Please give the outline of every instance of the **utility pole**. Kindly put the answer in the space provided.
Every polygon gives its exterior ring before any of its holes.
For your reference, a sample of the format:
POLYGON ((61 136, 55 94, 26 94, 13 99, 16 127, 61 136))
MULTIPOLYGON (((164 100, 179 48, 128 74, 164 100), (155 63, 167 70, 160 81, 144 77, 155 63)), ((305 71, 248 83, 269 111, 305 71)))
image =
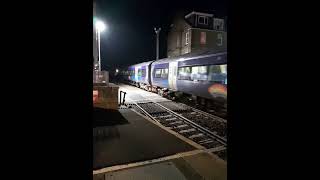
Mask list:
POLYGON ((155 27, 154 30, 156 34, 157 38, 156 43, 156 60, 160 59, 159 58, 159 34, 161 30, 161 28, 156 29, 155 27))

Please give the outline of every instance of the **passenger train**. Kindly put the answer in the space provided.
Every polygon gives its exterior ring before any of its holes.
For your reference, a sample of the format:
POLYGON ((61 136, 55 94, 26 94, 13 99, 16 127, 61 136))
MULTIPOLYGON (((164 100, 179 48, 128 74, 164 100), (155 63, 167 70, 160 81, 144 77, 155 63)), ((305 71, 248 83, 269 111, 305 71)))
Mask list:
POLYGON ((156 92, 163 96, 168 96, 172 98, 183 95, 188 95, 192 97, 202 104, 212 103, 216 104, 217 103, 225 107, 226 107, 227 93, 227 53, 217 53, 215 54, 210 54, 191 57, 187 57, 167 58, 154 61, 150 61, 130 66, 122 72, 124 79, 137 86, 146 90, 156 92))

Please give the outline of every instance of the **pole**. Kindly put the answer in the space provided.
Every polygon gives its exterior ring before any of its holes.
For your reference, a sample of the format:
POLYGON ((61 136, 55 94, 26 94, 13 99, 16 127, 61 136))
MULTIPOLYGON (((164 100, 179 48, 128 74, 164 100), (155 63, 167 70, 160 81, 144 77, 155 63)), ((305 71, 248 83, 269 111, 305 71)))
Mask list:
POLYGON ((159 35, 157 32, 157 40, 156 44, 157 42, 156 47, 156 58, 158 61, 159 57, 159 35))
POLYGON ((158 29, 154 28, 157 38, 156 43, 156 60, 160 59, 159 58, 159 34, 161 30, 161 28, 158 29))
POLYGON ((101 71, 101 61, 100 46, 100 30, 97 29, 98 43, 98 61, 99 65, 98 63, 100 73, 101 71))

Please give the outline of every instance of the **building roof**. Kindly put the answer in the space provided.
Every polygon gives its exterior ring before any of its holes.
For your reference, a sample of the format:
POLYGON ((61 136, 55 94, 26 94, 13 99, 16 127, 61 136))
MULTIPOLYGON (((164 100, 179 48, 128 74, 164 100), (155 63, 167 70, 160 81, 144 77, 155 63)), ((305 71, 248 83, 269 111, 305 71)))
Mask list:
POLYGON ((213 14, 205 13, 198 12, 194 11, 192 11, 192 12, 186 15, 185 18, 191 17, 190 16, 195 14, 198 15, 208 16, 209 17, 213 17, 213 14))

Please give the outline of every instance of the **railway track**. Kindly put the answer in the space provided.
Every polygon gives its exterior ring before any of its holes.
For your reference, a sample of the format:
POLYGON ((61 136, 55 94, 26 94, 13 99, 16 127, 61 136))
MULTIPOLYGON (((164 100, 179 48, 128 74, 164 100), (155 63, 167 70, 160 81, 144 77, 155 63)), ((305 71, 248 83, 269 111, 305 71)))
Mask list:
POLYGON ((155 102, 153 101, 145 102, 137 102, 126 105, 133 108, 140 113, 148 117, 158 123, 176 132, 198 144, 207 149, 213 153, 217 155, 222 159, 226 160, 227 136, 226 138, 227 128, 227 121, 221 118, 207 113, 193 108, 189 106, 171 101, 155 102))

